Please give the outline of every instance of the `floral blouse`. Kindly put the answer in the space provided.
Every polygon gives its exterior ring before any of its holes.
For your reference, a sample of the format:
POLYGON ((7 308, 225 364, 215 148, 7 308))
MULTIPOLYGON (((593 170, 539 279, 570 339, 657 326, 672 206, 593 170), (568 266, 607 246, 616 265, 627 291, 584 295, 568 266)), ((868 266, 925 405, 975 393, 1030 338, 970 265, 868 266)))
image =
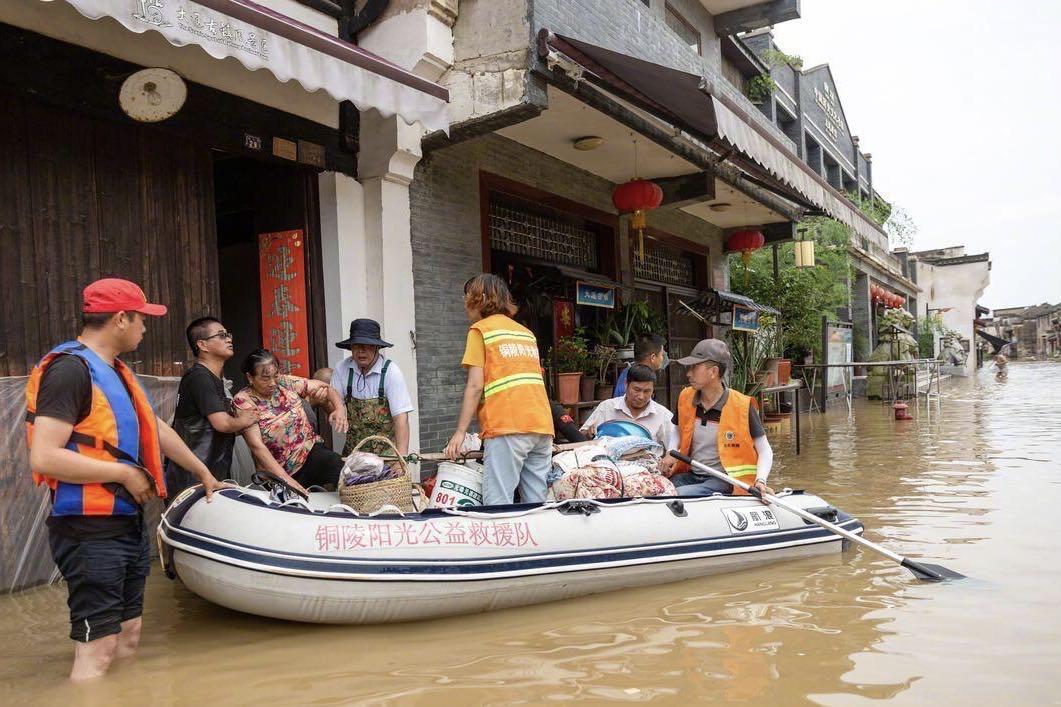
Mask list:
POLYGON ((316 433, 309 419, 302 401, 308 391, 308 380, 297 376, 279 375, 276 389, 271 397, 267 399, 260 397, 250 387, 240 391, 233 400, 236 407, 245 410, 255 410, 258 415, 258 426, 265 445, 274 458, 287 473, 293 475, 300 470, 314 444, 324 441, 316 433))

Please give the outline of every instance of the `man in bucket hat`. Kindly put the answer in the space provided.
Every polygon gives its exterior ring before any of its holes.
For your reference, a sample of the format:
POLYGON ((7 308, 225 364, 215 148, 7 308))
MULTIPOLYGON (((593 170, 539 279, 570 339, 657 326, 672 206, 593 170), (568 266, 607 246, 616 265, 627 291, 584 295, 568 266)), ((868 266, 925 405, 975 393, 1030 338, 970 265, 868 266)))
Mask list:
MULTIPOLYGON (((338 348, 349 350, 352 354, 337 365, 332 373, 331 384, 343 397, 349 425, 342 453, 346 457, 364 437, 376 435, 387 437, 393 441, 400 454, 407 455, 409 451, 409 413, 414 409, 403 374, 395 362, 382 356, 381 349, 393 346, 381 338, 380 324, 372 319, 362 318, 351 322, 349 337, 335 344, 338 348)), ((384 446, 370 443, 363 450, 377 453, 387 451, 384 446)))
MULTIPOLYGON (((773 454, 758 414, 756 400, 727 387, 723 378, 732 366, 732 358, 725 342, 718 339, 706 339, 699 342, 687 356, 676 361, 686 368, 689 385, 682 391, 672 423, 670 448, 675 449, 701 463, 726 473, 730 476, 769 492, 766 482, 772 466, 773 454)), ((668 455, 663 464, 663 469, 684 497, 717 494, 742 494, 746 492, 710 475, 702 474, 668 455)))

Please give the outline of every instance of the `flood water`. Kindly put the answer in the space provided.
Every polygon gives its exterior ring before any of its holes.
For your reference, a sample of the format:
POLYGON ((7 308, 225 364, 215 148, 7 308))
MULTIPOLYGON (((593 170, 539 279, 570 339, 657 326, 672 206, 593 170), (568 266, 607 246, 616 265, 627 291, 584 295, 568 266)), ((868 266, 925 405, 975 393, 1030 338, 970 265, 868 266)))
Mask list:
POLYGON ((969 580, 928 585, 872 553, 857 550, 832 558, 813 558, 739 573, 520 609, 413 624, 360 627, 298 625, 244 615, 212 606, 156 572, 148 582, 143 641, 138 657, 115 665, 107 679, 76 688, 65 682, 72 654, 63 587, 49 587, 0 598, 0 704, 197 704, 498 704, 585 701, 671 702, 696 700, 781 705, 860 705, 887 698, 901 704, 1017 705, 1061 703, 1061 566, 1057 549, 1061 530, 1061 364, 1013 363, 1004 383, 985 370, 975 379, 945 381, 943 401, 929 415, 922 404, 914 422, 894 422, 887 407, 862 400, 849 419, 846 408, 804 418, 804 452, 797 458, 786 435, 777 435, 773 486, 810 489, 865 521, 867 537, 905 554, 961 571, 969 580))

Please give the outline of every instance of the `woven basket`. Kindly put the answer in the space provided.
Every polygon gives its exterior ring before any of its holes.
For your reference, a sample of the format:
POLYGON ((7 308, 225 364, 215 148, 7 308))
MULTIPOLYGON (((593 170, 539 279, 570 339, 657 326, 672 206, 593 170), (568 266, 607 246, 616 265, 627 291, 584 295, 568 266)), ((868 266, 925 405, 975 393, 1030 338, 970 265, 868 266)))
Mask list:
POLYGON ((364 444, 375 441, 383 443, 390 448, 403 472, 403 477, 345 487, 340 477, 339 488, 339 501, 360 513, 372 513, 387 505, 393 505, 404 513, 415 512, 413 501, 413 486, 411 476, 407 465, 389 438, 379 436, 370 436, 360 441, 352 451, 359 451, 364 444))

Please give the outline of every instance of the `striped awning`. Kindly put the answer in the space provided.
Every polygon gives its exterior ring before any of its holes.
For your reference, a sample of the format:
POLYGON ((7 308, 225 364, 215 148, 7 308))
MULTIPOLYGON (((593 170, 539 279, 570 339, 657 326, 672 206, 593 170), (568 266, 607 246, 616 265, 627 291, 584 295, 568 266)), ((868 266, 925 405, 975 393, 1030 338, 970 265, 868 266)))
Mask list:
POLYGON ((311 93, 322 89, 338 101, 350 101, 360 110, 375 109, 386 117, 397 115, 410 125, 419 121, 428 131, 448 130, 447 90, 365 50, 250 0, 182 0, 178 2, 159 2, 155 0, 64 0, 88 19, 111 18, 135 34, 156 31, 174 46, 196 45, 215 59, 235 58, 249 70, 266 69, 282 82, 295 80, 311 93))

